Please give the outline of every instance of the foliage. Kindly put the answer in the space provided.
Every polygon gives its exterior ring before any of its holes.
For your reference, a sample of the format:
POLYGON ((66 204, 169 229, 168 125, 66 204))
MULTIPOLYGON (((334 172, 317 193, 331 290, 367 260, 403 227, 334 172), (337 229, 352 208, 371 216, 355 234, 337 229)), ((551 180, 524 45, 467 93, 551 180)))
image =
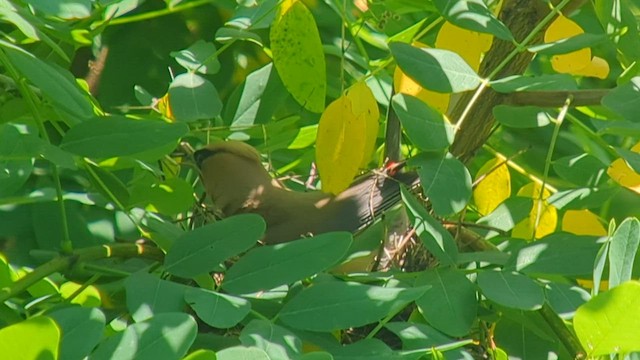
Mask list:
POLYGON ((640 132, 638 110, 640 102, 640 3, 635 0, 550 1, 526 0, 386 0, 382 1, 294 0, 215 1, 205 0, 0 0, 0 353, 8 358, 317 359, 521 358, 634 357, 640 352, 639 268, 635 261, 640 241, 640 132), (359 171, 379 167, 401 147, 393 139, 400 139, 408 167, 420 175, 424 199, 404 188, 401 195, 417 244, 418 256, 402 247, 407 265, 370 273, 351 261, 362 251, 376 253, 389 221, 381 220, 360 234, 328 233, 280 245, 255 246, 266 228, 262 217, 246 214, 215 221, 200 198, 204 190, 188 151, 220 139, 248 140, 266 157, 273 173, 306 175, 317 158, 322 187, 333 194, 342 191, 359 171))

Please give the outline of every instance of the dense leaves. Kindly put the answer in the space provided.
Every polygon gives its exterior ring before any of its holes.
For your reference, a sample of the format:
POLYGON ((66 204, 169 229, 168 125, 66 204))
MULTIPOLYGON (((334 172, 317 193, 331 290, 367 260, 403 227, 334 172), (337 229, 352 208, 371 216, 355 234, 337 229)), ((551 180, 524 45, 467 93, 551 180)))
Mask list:
POLYGON ((370 1, 245 0, 234 2, 191 0, 140 1, 118 0, 0 0, 0 358, 51 359, 314 359, 635 358, 640 351, 639 283, 640 213, 640 39, 638 3, 630 0, 556 1, 553 7, 539 1, 430 0, 370 1), (231 164, 214 168, 216 180, 204 187, 192 153, 205 145, 229 139, 253 145, 231 164), (308 224, 319 225, 290 243, 264 244, 271 228, 308 224), (356 218, 366 222, 354 233, 325 231, 356 218), (243 168, 250 161, 278 179, 259 178, 243 168), (326 218, 314 215, 319 208, 338 213, 326 218), (365 195, 349 189, 354 179, 365 195), (205 188, 224 190, 204 197, 205 188), (280 191, 273 198, 266 184, 280 191))

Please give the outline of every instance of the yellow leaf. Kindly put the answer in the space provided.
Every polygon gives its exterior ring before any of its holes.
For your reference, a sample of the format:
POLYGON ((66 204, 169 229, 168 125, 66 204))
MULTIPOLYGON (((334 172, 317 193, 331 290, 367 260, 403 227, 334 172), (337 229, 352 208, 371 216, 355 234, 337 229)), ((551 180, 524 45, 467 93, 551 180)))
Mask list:
POLYGON ((59 347, 61 332, 54 320, 45 316, 36 316, 23 321, 0 329, 0 353, 4 359, 58 359, 59 347))
POLYGON ((168 93, 158 100, 157 104, 158 110, 162 115, 168 119, 173 120, 175 120, 175 118, 171 108, 169 99, 169 95, 168 93))
POLYGON ((589 64, 585 68, 579 69, 572 74, 576 75, 594 77, 602 79, 606 79, 609 75, 610 69, 608 62, 600 57, 594 56, 589 64))
MULTIPOLYGON (((591 64, 591 52, 590 48, 584 48, 571 53, 552 56, 551 63, 554 70, 560 73, 576 74, 578 70, 585 68, 591 64)), ((584 33, 581 27, 571 20, 560 14, 548 28, 545 33, 544 40, 546 43, 553 42, 575 36, 584 33)))
POLYGON ((529 183, 521 188, 518 192, 518 196, 528 197, 534 199, 532 209, 530 212, 529 217, 523 220, 515 226, 512 232, 512 237, 528 240, 541 238, 554 232, 557 225, 557 209, 553 206, 548 204, 545 199, 550 196, 550 192, 546 188, 543 192, 543 199, 541 204, 539 199, 540 195, 541 187, 539 183, 529 183), (539 206, 540 208, 540 215, 538 220, 539 206))
MULTIPOLYGON (((94 286, 90 285, 80 291, 80 293, 76 295, 71 299, 71 303, 80 305, 84 307, 98 307, 102 305, 101 297, 99 291, 94 286)), ((73 282, 65 282, 60 287, 60 293, 63 298, 66 299, 70 298, 77 291, 81 288, 81 285, 73 282)))
POLYGON ((449 105, 450 94, 446 93, 440 93, 428 90, 422 87, 412 79, 402 72, 402 71, 397 65, 394 74, 394 88, 396 93, 402 93, 416 97, 442 113, 446 113, 449 105))
POLYGON ((571 233, 578 235, 607 236, 607 231, 600 222, 598 216, 586 209, 583 210, 567 210, 563 216, 562 225, 562 230, 571 233))
POLYGON ((280 6, 270 32, 270 37, 274 64, 285 86, 296 101, 310 111, 319 113, 324 110, 326 87, 326 68, 322 44, 316 24, 312 14, 302 2, 297 0, 284 0, 280 6))
POLYGON ((337 194, 348 187, 357 173, 360 165, 363 160, 366 141, 363 135, 366 131, 366 127, 363 113, 359 116, 354 116, 351 99, 346 96, 341 96, 329 105, 322 115, 319 123, 316 144, 316 162, 322 183, 322 189, 326 192, 337 194))
POLYGON ((483 53, 489 50, 493 37, 488 34, 483 34, 458 27, 448 22, 446 22, 441 28, 437 36, 435 44, 436 48, 453 51, 459 55, 477 72, 479 69, 481 58, 483 53))
MULTIPOLYGON (((612 162, 607 171, 607 174, 615 181, 619 184, 635 192, 640 194, 640 175, 628 166, 624 159, 620 158, 612 162)), ((640 143, 637 143, 631 150, 635 152, 640 153, 640 143)))
POLYGON ((511 188, 510 175, 507 164, 498 159, 493 159, 484 164, 477 174, 475 180, 477 180, 484 175, 488 173, 476 186, 473 191, 474 201, 481 215, 487 215, 497 208, 498 205, 508 198, 511 194, 511 188))
POLYGON ((365 143, 363 151, 363 157, 360 167, 366 167, 374 150, 377 138, 379 125, 378 120, 380 115, 377 103, 373 94, 365 82, 358 82, 348 90, 346 96, 351 102, 353 114, 357 117, 363 117, 365 128, 364 136, 365 143))

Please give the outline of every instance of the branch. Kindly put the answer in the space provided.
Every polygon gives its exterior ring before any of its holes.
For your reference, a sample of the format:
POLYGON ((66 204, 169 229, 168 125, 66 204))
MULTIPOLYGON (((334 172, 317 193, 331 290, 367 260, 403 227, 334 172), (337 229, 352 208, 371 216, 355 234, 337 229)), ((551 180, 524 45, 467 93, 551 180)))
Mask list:
MULTIPOLYGON (((486 142, 491 133, 495 120, 492 113, 494 107, 505 103, 507 95, 498 93, 490 89, 486 89, 472 105, 470 110, 465 109, 469 105, 474 94, 469 92, 463 94, 452 110, 450 118, 456 121, 468 110, 469 114, 457 134, 450 152, 465 162, 471 159, 479 148, 486 142)), ((526 38, 531 43, 540 43, 549 22, 543 26, 538 26, 541 22, 550 12, 548 5, 538 0, 505 0, 500 16, 501 21, 510 29, 516 41, 521 44, 526 38)), ((527 51, 522 47, 516 55, 511 57, 516 48, 513 43, 495 38, 490 49, 486 54, 479 72, 482 77, 502 78, 523 73, 531 61, 533 54, 527 51), (512 59, 506 65, 502 63, 508 58, 512 59)), ((582 5, 586 0, 571 0, 564 8, 563 13, 569 13, 582 5)))
POLYGON ((557 107, 562 107, 567 98, 572 98, 571 107, 596 105, 600 105, 602 98, 607 95, 610 91, 609 89, 589 89, 587 90, 565 91, 524 91, 511 93, 504 96, 503 100, 505 105, 524 106, 557 107))
POLYGON ((73 251, 70 255, 59 256, 40 266, 8 287, 0 289, 0 304, 26 290, 40 280, 54 273, 73 267, 76 263, 96 260, 105 258, 120 257, 126 258, 131 257, 142 257, 158 261, 162 261, 164 255, 160 249, 152 246, 126 243, 128 244, 120 244, 102 245, 73 251))

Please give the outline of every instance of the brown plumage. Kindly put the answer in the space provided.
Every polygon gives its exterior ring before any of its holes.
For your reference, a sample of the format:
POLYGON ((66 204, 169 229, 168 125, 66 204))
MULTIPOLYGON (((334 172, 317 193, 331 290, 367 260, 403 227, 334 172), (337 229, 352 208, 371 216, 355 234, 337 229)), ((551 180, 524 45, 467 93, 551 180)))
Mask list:
POLYGON ((419 177, 414 173, 399 173, 391 177, 380 174, 370 174, 357 179, 351 187, 336 196, 319 191, 299 192, 288 190, 272 178, 262 165, 260 155, 254 148, 247 144, 235 141, 212 144, 195 152, 194 157, 200 169, 203 182, 207 192, 218 209, 226 216, 242 213, 257 213, 265 219, 267 227, 264 239, 265 243, 278 243, 294 240, 309 234, 317 234, 333 231, 347 231, 354 232, 369 224, 384 211, 400 201, 399 182, 410 186, 417 183, 419 177))

